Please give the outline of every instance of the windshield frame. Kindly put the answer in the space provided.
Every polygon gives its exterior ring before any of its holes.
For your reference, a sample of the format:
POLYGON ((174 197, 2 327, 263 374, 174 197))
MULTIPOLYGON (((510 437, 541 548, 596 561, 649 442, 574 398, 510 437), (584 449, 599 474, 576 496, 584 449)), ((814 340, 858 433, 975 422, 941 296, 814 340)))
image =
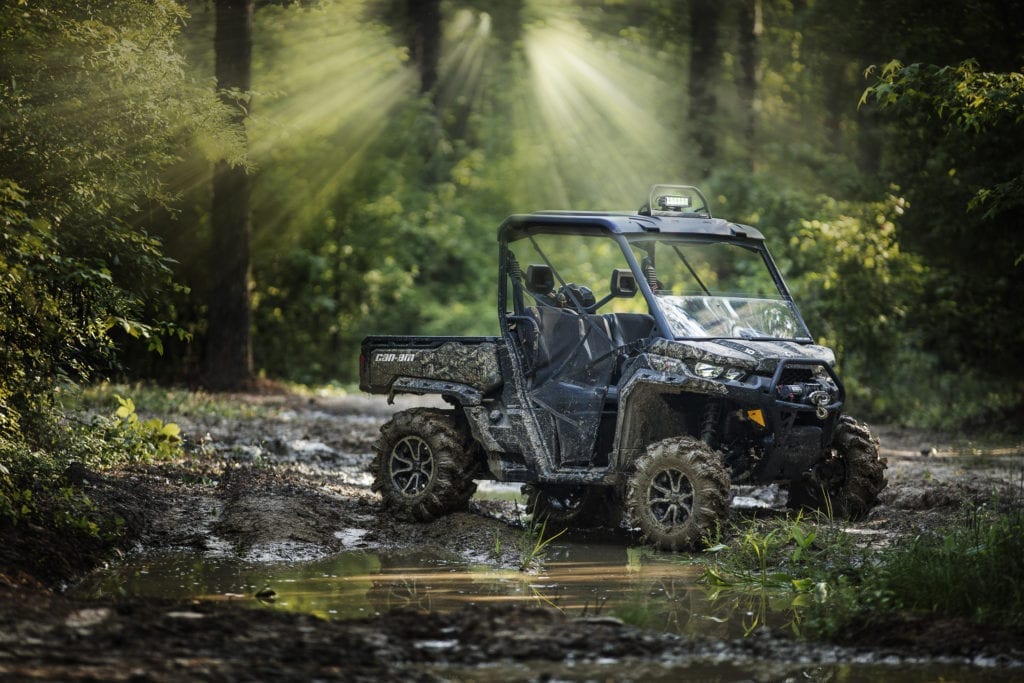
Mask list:
MULTIPOLYGON (((625 256, 637 280, 638 285, 664 337, 680 341, 706 341, 722 339, 733 339, 744 342, 755 341, 781 341, 806 344, 815 342, 785 282, 763 240, 738 237, 733 239, 664 233, 639 235, 618 236, 625 256), (791 314, 797 328, 793 337, 745 336, 695 336, 674 334, 672 325, 662 306, 662 297, 654 292, 635 253, 639 251, 650 252, 646 245, 661 244, 662 248, 655 255, 667 253, 680 258, 687 268, 692 268, 678 252, 688 244, 726 244, 757 253, 771 278, 778 296, 766 300, 782 302, 791 314)), ((710 295, 699 278, 694 275, 701 287, 705 289, 705 296, 727 300, 735 297, 710 295)))

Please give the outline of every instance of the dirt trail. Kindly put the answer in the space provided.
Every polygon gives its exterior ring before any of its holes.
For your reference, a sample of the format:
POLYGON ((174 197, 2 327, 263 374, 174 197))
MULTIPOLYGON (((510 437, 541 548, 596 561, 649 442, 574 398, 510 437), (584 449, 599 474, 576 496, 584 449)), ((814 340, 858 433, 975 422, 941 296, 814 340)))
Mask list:
MULTIPOLYGON (((8 550, 0 565, 0 680, 427 680, 472 678, 472 667, 485 662, 560 662, 566 664, 614 660, 622 665, 620 678, 646 679, 641 671, 687 671, 725 661, 757 663, 764 680, 805 675, 816 666, 857 659, 953 657, 956 663, 1024 661, 1024 650, 1005 652, 1005 637, 969 627, 911 637, 880 647, 847 648, 807 644, 769 633, 739 642, 695 641, 634 629, 612 619, 573 620, 549 609, 479 608, 446 614, 393 613, 361 621, 331 622, 287 612, 251 612, 230 604, 131 600, 82 602, 45 587, 64 586, 99 556, 100 549, 58 547, 59 539, 50 539, 25 557, 8 550)), ((188 462, 133 467, 108 473, 78 473, 95 502, 124 517, 128 531, 122 552, 181 548, 227 553, 258 560, 306 560, 364 547, 397 550, 423 547, 507 568, 518 564, 515 503, 473 500, 469 511, 429 524, 411 524, 383 515, 366 473, 379 427, 392 413, 413 403, 406 399, 394 407, 368 397, 244 396, 244 400, 259 407, 255 418, 160 416, 180 423, 193 456, 188 462)), ((946 456, 953 447, 912 432, 881 429, 890 483, 879 506, 853 531, 869 534, 914 533, 943 523, 965 506, 993 505, 1020 495, 1022 458, 946 456)), ((1009 681, 1024 669, 988 669, 1009 681)), ((521 678, 530 679, 539 669, 532 667, 521 678)), ((502 676, 516 678, 514 666, 502 676)))

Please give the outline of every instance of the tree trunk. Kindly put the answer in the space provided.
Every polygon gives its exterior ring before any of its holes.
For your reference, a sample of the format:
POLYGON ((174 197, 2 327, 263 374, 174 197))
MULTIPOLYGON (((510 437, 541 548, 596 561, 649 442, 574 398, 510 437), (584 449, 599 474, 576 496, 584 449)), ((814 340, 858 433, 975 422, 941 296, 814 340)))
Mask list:
POLYGON ((689 117, 690 128, 700 160, 700 172, 704 178, 708 176, 717 156, 717 132, 715 122, 717 107, 715 88, 719 78, 720 48, 718 43, 720 7, 720 0, 693 0, 690 5, 691 56, 689 78, 689 92, 690 96, 689 117))
POLYGON ((412 32, 410 49, 420 75, 420 93, 432 93, 437 82, 441 45, 441 21, 440 0, 406 0, 406 8, 412 24, 412 32))
MULTIPOLYGON (((208 327, 205 351, 205 386, 215 390, 242 389, 252 378, 251 310, 250 303, 250 240, 251 236, 250 179, 245 168, 218 162, 214 168, 210 259, 211 287, 209 294, 208 327)), ((243 132, 250 102, 246 94, 240 100, 237 92, 248 93, 251 86, 251 64, 254 0, 215 0, 215 69, 218 88, 225 102, 235 110, 234 123, 243 132)))
POLYGON ((750 170, 756 170, 758 156, 757 145, 757 125, 759 114, 759 108, 757 98, 761 80, 760 57, 760 42, 763 32, 762 8, 761 0, 742 0, 739 16, 739 58, 741 70, 737 88, 744 124, 743 141, 750 170))

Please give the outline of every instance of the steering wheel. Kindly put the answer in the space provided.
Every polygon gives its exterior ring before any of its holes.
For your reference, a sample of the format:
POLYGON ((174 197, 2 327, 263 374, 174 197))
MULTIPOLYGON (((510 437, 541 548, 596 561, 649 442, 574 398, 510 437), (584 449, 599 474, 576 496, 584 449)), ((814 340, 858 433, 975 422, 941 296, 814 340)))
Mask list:
POLYGON ((596 298, 592 290, 588 287, 572 283, 567 283, 560 287, 556 295, 556 301, 560 307, 572 309, 582 308, 586 312, 591 312, 594 307, 596 302, 596 298))

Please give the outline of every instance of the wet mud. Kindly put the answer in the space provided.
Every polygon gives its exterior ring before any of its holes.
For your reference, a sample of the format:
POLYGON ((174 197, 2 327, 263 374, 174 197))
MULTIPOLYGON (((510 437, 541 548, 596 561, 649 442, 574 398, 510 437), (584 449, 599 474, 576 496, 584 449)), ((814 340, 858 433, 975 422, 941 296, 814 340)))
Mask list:
MULTIPOLYGON (((452 557, 452 563, 484 563, 498 571, 519 569, 522 506, 507 500, 473 498, 468 511, 426 524, 393 518, 370 489, 368 470, 380 425, 395 411, 424 403, 400 399, 394 407, 370 397, 252 396, 243 399, 260 406, 254 417, 164 416, 181 424, 191 456, 187 461, 131 467, 109 472, 72 472, 97 505, 125 519, 125 534, 116 544, 69 547, 61 538, 26 529, 0 542, 0 680, 473 680, 477 679, 676 680, 685 675, 715 680, 829 680, 845 672, 849 680, 1018 680, 1024 676, 1024 649, 1012 635, 950 620, 903 618, 850 633, 846 644, 819 644, 797 641, 778 630, 763 630, 748 638, 692 637, 635 628, 601 612, 581 615, 551 608, 480 604, 443 612, 397 610, 360 619, 334 620, 283 610, 258 611, 232 602, 135 595, 75 598, 74 590, 90 572, 141 554, 181 550, 258 562, 309 562, 356 550, 452 557)), ((879 540, 941 526, 966 506, 991 506, 1016 499, 1021 490, 1021 458, 946 455, 954 448, 916 433, 880 430, 889 483, 878 506, 851 530, 879 540)), ((769 491, 751 490, 737 493, 757 509, 781 507, 769 491)), ((638 542, 623 532, 624 546, 638 542)))

